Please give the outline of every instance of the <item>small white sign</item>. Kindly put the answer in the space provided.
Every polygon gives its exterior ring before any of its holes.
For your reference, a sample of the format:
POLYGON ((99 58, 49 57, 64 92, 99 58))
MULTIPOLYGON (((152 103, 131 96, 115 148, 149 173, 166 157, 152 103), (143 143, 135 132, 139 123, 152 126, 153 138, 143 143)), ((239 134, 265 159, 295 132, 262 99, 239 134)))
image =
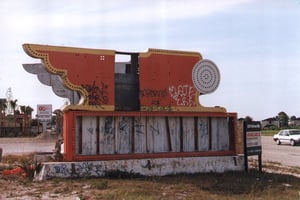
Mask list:
POLYGON ((261 146, 261 132, 259 131, 253 131, 251 132, 247 132, 246 135, 247 141, 246 139, 247 143, 247 147, 250 147, 261 146))
POLYGON ((52 114, 52 105, 50 104, 41 104, 37 105, 37 118, 41 120, 51 120, 52 114))

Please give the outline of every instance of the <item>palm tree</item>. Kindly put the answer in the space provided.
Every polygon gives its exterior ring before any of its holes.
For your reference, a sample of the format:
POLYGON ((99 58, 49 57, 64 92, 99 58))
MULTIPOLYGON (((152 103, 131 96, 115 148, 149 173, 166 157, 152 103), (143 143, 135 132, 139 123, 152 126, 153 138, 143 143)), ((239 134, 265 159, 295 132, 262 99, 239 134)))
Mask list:
POLYGON ((13 110, 15 116, 17 105, 17 101, 19 100, 15 99, 17 100, 10 101, 10 104, 13 110))
POLYGON ((15 100, 13 100, 9 102, 13 112, 13 116, 14 120, 13 118, 14 122, 14 130, 16 130, 17 121, 16 118, 16 113, 17 103, 17 99, 15 100))
POLYGON ((6 99, 0 99, 0 111, 1 115, 3 112, 4 114, 7 107, 7 103, 6 99))
POLYGON ((31 115, 34 109, 29 106, 26 106, 25 111, 26 116, 27 115, 31 115))
POLYGON ((22 105, 20 107, 21 113, 22 113, 26 114, 25 113, 26 106, 22 105))
POLYGON ((24 134, 28 135, 30 131, 31 125, 30 127, 31 123, 31 115, 33 110, 30 106, 26 106, 22 105, 20 107, 21 114, 22 113, 24 114, 23 118, 22 129, 24 134))
POLYGON ((6 99, 0 99, 0 136, 2 136, 2 134, 3 120, 5 113, 5 111, 7 107, 7 104, 6 99))

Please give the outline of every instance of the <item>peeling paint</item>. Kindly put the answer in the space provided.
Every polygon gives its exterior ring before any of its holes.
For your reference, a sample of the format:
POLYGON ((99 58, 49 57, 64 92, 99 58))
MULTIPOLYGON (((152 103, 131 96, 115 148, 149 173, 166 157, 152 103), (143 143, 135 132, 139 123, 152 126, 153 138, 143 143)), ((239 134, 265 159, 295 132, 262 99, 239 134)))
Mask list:
POLYGON ((119 160, 103 161, 68 162, 48 162, 44 163, 41 172, 35 176, 35 180, 44 180, 56 177, 64 178, 87 177, 103 177, 107 173, 113 171, 121 171, 123 172, 140 174, 146 176, 161 176, 178 174, 183 173, 191 173, 189 174, 198 173, 215 172, 236 171, 240 171, 244 169, 244 156, 213 156, 209 157, 193 157, 171 158, 142 159, 119 160))
POLYGON ((208 117, 148 117, 136 116, 132 117, 124 116, 113 117, 105 116, 94 117, 86 116, 80 116, 76 118, 76 155, 83 155, 123 154, 146 153, 179 152, 212 151, 228 151, 230 146, 229 125, 226 118, 221 117, 213 118, 209 121, 208 117))

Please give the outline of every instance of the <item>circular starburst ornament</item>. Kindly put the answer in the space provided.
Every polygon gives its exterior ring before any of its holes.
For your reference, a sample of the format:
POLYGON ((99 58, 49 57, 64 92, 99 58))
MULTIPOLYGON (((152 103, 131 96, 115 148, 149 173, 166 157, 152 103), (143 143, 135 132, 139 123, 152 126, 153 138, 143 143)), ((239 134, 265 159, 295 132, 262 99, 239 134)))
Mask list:
POLYGON ((217 88, 219 84, 220 80, 220 73, 218 68, 212 61, 205 59, 202 60, 196 63, 192 71, 192 80, 196 89, 202 94, 205 94, 214 92, 217 88))

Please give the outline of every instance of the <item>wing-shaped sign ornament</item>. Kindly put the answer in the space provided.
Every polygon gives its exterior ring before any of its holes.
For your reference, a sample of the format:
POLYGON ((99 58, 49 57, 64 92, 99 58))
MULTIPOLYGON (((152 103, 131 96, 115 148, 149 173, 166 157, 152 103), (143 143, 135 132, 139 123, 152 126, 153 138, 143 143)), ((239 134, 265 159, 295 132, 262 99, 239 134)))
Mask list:
POLYGON ((42 63, 34 63, 32 64, 23 64, 23 68, 29 73, 37 75, 39 81, 45 85, 50 86, 52 87, 52 91, 59 97, 68 98, 71 104, 78 104, 80 99, 80 97, 78 93, 69 89, 65 87, 61 78, 59 75, 54 75, 49 73, 45 68, 42 63))
POLYGON ((23 48, 26 53, 32 57, 41 59, 43 65, 48 73, 59 76, 63 82, 63 84, 67 89, 80 94, 81 99, 80 104, 74 105, 69 105, 67 109, 88 110, 102 110, 113 111, 115 102, 114 93, 114 51, 110 50, 105 50, 81 48, 68 47, 44 45, 32 44, 23 44, 23 48))
POLYGON ((32 44, 23 44, 23 48, 27 54, 32 57, 41 59, 43 65, 35 65, 26 69, 30 73, 37 74, 39 80, 44 84, 52 86, 54 92, 59 96, 63 96, 73 100, 73 104, 69 105, 64 109, 95 111, 139 111, 172 112, 226 112, 225 108, 217 106, 213 107, 205 107, 200 104, 199 100, 199 96, 203 94, 208 94, 216 90, 220 81, 220 74, 218 69, 214 63, 208 60, 203 60, 200 52, 157 49, 150 49, 146 52, 122 52, 113 50, 93 49, 44 45, 32 44), (115 61, 116 55, 126 55, 130 59, 122 62, 115 61))

